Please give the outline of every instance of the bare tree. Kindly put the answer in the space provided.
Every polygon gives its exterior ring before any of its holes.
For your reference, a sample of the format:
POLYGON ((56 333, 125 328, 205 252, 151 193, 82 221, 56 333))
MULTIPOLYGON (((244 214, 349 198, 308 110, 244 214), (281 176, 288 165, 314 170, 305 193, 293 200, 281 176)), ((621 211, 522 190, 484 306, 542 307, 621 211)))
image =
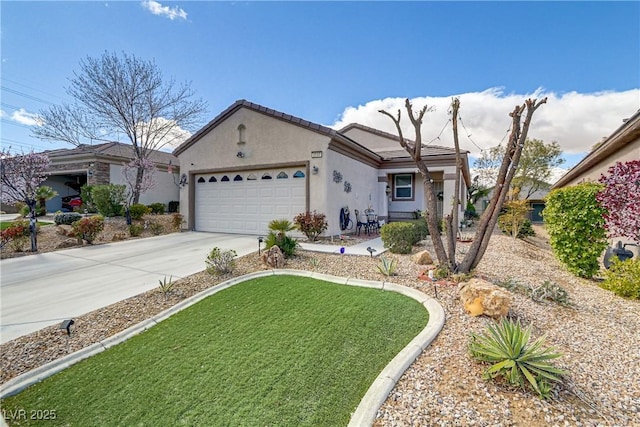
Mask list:
MULTIPOLYGON (((423 116, 428 109, 424 106, 415 118, 411 103, 407 98, 405 102, 405 107, 416 134, 415 143, 405 139, 400 126, 401 110, 395 117, 387 112, 379 111, 392 119, 398 131, 400 144, 411 156, 423 178, 424 187, 427 198, 427 210, 426 215, 427 223, 438 261, 439 265, 454 273, 468 273, 477 266, 484 255, 501 209, 518 166, 524 147, 533 114, 541 105, 547 102, 547 97, 540 100, 528 99, 522 106, 516 106, 510 114, 512 121, 511 132, 504 156, 498 172, 494 193, 490 203, 480 219, 472 244, 460 263, 456 261, 455 254, 455 244, 457 221, 453 221, 457 214, 459 199, 459 187, 456 191, 451 215, 446 220, 447 224, 446 237, 448 243, 449 253, 446 252, 438 230, 435 191, 429 170, 421 156, 421 129, 423 116), (526 109, 526 114, 522 122, 522 116, 526 109)), ((456 146, 456 177, 460 174, 461 165, 457 140, 457 126, 454 126, 454 142, 456 146)), ((455 99, 452 108, 454 120, 456 120, 459 101, 455 99)))
MULTIPOLYGON (((181 141, 188 135, 188 131, 194 130, 206 108, 206 104, 200 99, 193 99, 194 93, 187 82, 177 85, 173 78, 166 80, 153 61, 147 61, 125 54, 121 56, 106 52, 99 58, 88 57, 80 62, 80 72, 74 74, 66 91, 75 100, 74 104, 56 105, 40 112, 42 124, 33 128, 33 134, 40 139, 62 141, 78 146, 84 143, 117 139, 118 135, 124 135, 132 145, 133 159, 142 163, 153 151, 181 141)), ((138 203, 145 169, 139 166, 136 175, 136 182, 133 203, 138 203)))
POLYGON ((41 183, 45 180, 47 175, 46 171, 50 163, 48 156, 42 153, 36 153, 32 152, 20 155, 15 155, 11 153, 11 148, 0 150, 0 193, 2 202, 11 205, 18 203, 24 203, 28 206, 30 214, 30 225, 31 247, 31 252, 37 252, 36 219, 36 205, 38 193, 38 189, 41 183))

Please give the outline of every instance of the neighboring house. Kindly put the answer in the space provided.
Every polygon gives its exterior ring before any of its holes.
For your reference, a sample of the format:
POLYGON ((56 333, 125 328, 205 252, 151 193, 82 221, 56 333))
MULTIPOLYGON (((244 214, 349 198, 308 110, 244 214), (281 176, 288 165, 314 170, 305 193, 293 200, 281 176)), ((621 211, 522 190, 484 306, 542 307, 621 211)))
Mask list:
MULTIPOLYGON (((534 223, 543 223, 542 212, 545 206, 545 202, 544 199, 550 190, 546 188, 533 191, 527 198, 529 205, 529 211, 527 214, 527 218, 534 223)), ((478 199, 475 204, 476 211, 478 215, 482 215, 488 206, 492 197, 494 196, 493 187, 488 195, 478 199)), ((520 191, 519 196, 520 199, 524 199, 528 193, 528 188, 525 188, 520 191)))
MULTIPOLYGON (((42 184, 52 187, 59 195, 47 202, 47 210, 51 212, 62 210, 62 198, 79 194, 80 186, 87 184, 91 185, 106 184, 125 184, 122 173, 123 165, 131 161, 133 157, 133 147, 129 144, 114 142, 92 145, 82 145, 68 149, 61 149, 45 151, 51 162, 48 172, 50 174, 42 184)), ((179 195, 177 158, 169 153, 158 151, 153 151, 150 158, 156 166, 156 171, 154 177, 156 183, 154 188, 141 195, 140 203, 149 204, 158 202, 168 204, 168 202, 178 200, 179 195), (172 173, 167 173, 171 162, 172 173)))
POLYGON ((640 109, 630 118, 625 120, 623 124, 608 137, 605 139, 583 159, 560 178, 552 187, 552 189, 560 188, 577 184, 584 182, 591 181, 597 182, 601 175, 605 174, 609 167, 613 166, 617 162, 624 162, 640 159, 640 109))
MULTIPOLYGON (((350 125, 339 131, 240 99, 222 112, 174 151, 180 162, 183 186, 180 196, 181 213, 185 216, 189 230, 236 233, 260 235, 267 232, 269 222, 274 219, 290 219, 303 211, 315 211, 326 214, 329 225, 326 235, 340 234, 340 211, 347 205, 355 222, 354 210, 374 209, 381 220, 410 217, 414 210, 426 208, 421 176, 407 153, 402 150, 395 136, 359 125, 350 125)), ((423 152, 437 187, 442 193, 442 212, 450 211, 455 175, 455 151, 444 147, 425 146, 423 152)), ((462 153, 464 167, 462 183, 463 207, 466 202, 466 189, 470 182, 467 154, 462 153)))
MULTIPOLYGON (((606 138, 582 160, 565 174, 552 186, 552 190, 591 181, 596 183, 602 175, 606 174, 609 168, 617 163, 640 159, 640 109, 631 118, 624 120, 622 125, 606 138)), ((634 252, 636 257, 640 256, 640 251, 637 247, 629 248, 634 252)), ((612 241, 620 241, 624 243, 631 243, 626 239, 613 238, 612 241)))

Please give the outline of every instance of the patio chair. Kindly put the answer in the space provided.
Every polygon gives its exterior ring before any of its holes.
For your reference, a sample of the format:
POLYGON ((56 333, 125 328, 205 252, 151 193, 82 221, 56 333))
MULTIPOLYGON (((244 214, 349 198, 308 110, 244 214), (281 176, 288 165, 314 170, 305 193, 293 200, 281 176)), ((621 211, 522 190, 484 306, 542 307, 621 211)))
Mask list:
POLYGON ((354 211, 356 219, 356 235, 358 235, 359 236, 362 229, 364 226, 365 232, 365 233, 369 234, 369 226, 368 221, 366 215, 360 213, 360 211, 356 209, 354 211))

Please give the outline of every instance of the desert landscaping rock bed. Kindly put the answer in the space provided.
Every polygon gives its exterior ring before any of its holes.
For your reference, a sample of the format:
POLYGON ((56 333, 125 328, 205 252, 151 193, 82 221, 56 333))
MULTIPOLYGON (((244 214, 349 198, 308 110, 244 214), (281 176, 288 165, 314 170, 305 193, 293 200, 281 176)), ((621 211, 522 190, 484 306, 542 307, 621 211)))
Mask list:
MULTIPOLYGON (((556 425, 579 426, 640 425, 640 302, 625 300, 599 288, 595 282, 576 278, 564 270, 551 254, 543 230, 536 227, 537 237, 522 241, 498 234, 494 235, 485 256, 475 273, 493 282, 511 280, 536 286, 547 280, 562 286, 569 294, 571 306, 563 306, 552 302, 538 303, 521 294, 515 294, 510 316, 533 326, 533 338, 546 335, 546 344, 556 347, 564 355, 554 363, 569 373, 562 384, 555 387, 551 400, 543 401, 531 392, 511 389, 499 382, 488 382, 482 379, 483 366, 471 360, 466 349, 470 332, 481 332, 490 319, 483 317, 469 317, 459 301, 457 285, 443 281, 435 286, 417 277, 425 268, 415 264, 408 255, 385 255, 398 260, 397 274, 389 281, 419 289, 436 298, 445 310, 446 320, 442 332, 404 374, 378 413, 375 426, 406 426, 449 425, 510 426, 515 425, 538 426, 556 425)), ((24 372, 101 340, 135 324, 192 295, 231 277, 214 277, 202 272, 178 281, 173 291, 166 297, 157 289, 77 318, 73 335, 69 338, 56 327, 50 327, 0 346, 2 383, 24 372)), ((286 268, 312 270, 327 274, 373 280, 384 280, 376 266, 380 262, 377 258, 345 256, 299 251, 296 257, 287 261, 286 268)), ((260 261, 257 252, 238 259, 233 276, 268 268, 260 261)), ((427 240, 413 250, 431 249, 431 242, 427 240)), ((458 244, 460 254, 468 248, 468 244, 458 244)))

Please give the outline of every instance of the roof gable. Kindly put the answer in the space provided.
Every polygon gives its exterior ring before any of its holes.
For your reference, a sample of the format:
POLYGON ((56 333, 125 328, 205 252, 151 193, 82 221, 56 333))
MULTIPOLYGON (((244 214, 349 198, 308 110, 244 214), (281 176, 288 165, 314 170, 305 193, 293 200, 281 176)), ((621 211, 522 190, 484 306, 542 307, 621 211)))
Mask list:
MULTIPOLYGON (((108 158, 119 161, 134 158, 133 145, 116 142, 107 142, 94 145, 82 144, 74 148, 50 150, 44 151, 52 161, 66 159, 76 157, 86 157, 90 156, 108 158)), ((157 150, 152 150, 149 157, 154 163, 165 164, 173 163, 177 165, 177 158, 170 153, 164 152, 157 150)))

